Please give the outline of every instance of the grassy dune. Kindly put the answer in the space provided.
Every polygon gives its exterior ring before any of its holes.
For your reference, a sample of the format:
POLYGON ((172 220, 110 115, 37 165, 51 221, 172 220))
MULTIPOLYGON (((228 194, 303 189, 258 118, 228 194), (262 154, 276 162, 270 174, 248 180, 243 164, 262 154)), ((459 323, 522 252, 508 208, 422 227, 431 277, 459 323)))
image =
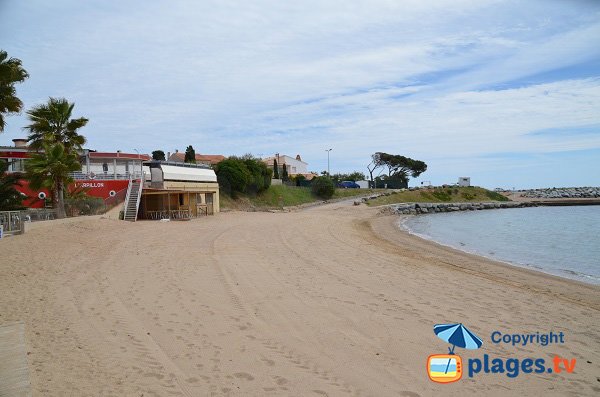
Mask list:
MULTIPOLYGON (((304 187, 272 186, 266 191, 261 193, 254 197, 244 196, 234 200, 225 194, 221 194, 221 207, 225 209, 235 209, 242 210, 257 209, 280 208, 282 203, 284 207, 299 205, 318 201, 322 201, 311 194, 310 188, 304 187)), ((380 190, 366 189, 336 189, 332 199, 348 198, 358 196, 367 195, 380 190)))
POLYGON ((405 191, 394 193, 388 196, 383 196, 369 201, 368 204, 372 206, 409 202, 472 202, 509 201, 508 198, 498 193, 479 187, 451 187, 447 188, 435 188, 410 191, 405 191))

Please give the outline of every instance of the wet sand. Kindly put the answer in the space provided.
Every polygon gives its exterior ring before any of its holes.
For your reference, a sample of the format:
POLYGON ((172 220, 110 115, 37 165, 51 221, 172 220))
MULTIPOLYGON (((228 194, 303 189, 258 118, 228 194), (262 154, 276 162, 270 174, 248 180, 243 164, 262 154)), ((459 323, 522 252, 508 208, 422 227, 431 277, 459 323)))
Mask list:
POLYGON ((600 391, 600 332, 599 328, 600 288, 506 265, 443 247, 396 230, 395 217, 378 215, 377 210, 344 202, 287 213, 259 213, 231 212, 189 222, 125 222, 94 217, 75 221, 41 223, 26 235, 0 240, 0 324, 24 321, 33 395, 40 396, 85 395, 170 396, 241 395, 426 396, 442 393, 473 395, 597 395, 600 391), (462 322, 483 339, 485 345, 478 351, 458 351, 464 359, 484 357, 552 359, 555 354, 578 360, 573 374, 524 374, 512 379, 503 374, 479 374, 445 386, 428 380, 424 365, 429 354, 446 353, 448 345, 432 333, 434 323, 462 322), (497 330, 506 333, 564 332, 566 343, 560 345, 515 347, 490 343, 490 334, 497 330))

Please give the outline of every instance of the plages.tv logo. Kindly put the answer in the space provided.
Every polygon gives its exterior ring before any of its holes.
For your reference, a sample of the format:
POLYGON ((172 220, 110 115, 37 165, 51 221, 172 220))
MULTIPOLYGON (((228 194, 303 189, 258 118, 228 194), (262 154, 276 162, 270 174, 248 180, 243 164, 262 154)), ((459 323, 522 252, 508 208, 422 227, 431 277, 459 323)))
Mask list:
POLYGON ((462 376, 464 370, 461 356, 454 353, 456 347, 468 349, 479 349, 482 345, 482 340, 468 329, 461 323, 457 324, 440 324, 434 325, 434 332, 439 338, 452 345, 452 347, 448 347, 448 354, 434 354, 429 356, 427 362, 427 372, 430 379, 435 382, 442 383, 448 383, 458 381, 462 376))

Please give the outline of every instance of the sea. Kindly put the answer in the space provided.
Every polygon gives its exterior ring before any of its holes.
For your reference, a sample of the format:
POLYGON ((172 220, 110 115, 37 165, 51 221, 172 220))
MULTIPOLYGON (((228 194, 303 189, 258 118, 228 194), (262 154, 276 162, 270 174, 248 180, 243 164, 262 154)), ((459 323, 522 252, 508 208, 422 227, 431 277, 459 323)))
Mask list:
POLYGON ((427 214, 402 218, 399 223, 400 227, 420 237, 467 252, 554 275, 600 285, 600 205, 586 206, 536 207, 510 209, 503 209, 427 214))

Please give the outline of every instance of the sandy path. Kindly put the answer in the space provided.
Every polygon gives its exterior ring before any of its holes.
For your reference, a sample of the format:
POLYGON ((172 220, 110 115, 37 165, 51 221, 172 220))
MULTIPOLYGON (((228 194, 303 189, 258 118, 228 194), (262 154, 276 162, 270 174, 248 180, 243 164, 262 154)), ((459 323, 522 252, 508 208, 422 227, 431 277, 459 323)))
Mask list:
MULTIPOLYGON (((440 247, 393 230, 393 217, 375 217, 376 210, 339 203, 291 213, 228 213, 191 222, 139 222, 135 224, 103 219, 44 226, 23 236, 0 241, 0 322, 25 321, 34 395, 196 396, 213 395, 321 395, 426 396, 449 391, 475 395, 593 395, 599 392, 600 332, 598 328, 600 289, 504 267, 482 259, 440 247), (485 353, 501 357, 541 357, 549 360, 555 354, 578 359, 575 374, 525 375, 512 379, 498 373, 466 378, 452 385, 437 385, 428 380, 424 368, 427 355, 446 352, 446 345, 432 334, 433 323, 463 322, 484 339, 485 353), (508 332, 565 331, 567 344, 550 347, 529 346, 519 349, 489 343, 489 334, 495 329, 508 332)), ((462 357, 482 357, 484 352, 467 352, 462 357)))

